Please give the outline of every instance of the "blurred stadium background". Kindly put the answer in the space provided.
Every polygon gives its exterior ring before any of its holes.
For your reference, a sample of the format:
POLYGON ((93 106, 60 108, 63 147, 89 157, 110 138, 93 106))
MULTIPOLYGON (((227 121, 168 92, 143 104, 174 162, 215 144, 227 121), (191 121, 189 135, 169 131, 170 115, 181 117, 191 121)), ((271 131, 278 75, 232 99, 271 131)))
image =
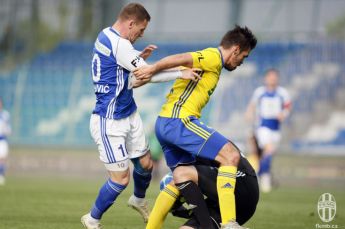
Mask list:
MULTIPOLYGON (((218 87, 203 114, 203 121, 235 141, 246 151, 246 142, 251 129, 243 118, 246 106, 254 89, 262 83, 262 74, 268 68, 275 67, 281 71, 281 85, 288 88, 293 98, 293 112, 283 127, 283 142, 274 168, 283 185, 305 185, 312 188, 321 187, 325 191, 344 190, 345 184, 345 1, 340 0, 178 0, 140 0, 153 17, 144 36, 135 46, 139 50, 149 44, 155 44, 159 47, 149 60, 153 62, 167 55, 204 48, 217 45, 224 33, 236 24, 245 25, 252 29, 259 39, 258 45, 244 64, 234 72, 223 71, 218 87)), ((0 0, 0 96, 3 100, 5 108, 11 113, 13 133, 10 138, 11 150, 8 177, 15 180, 30 175, 34 177, 100 177, 105 172, 97 159, 97 152, 89 133, 89 117, 95 102, 90 72, 93 41, 102 28, 112 25, 121 7, 130 1, 117 0, 0 0)), ((151 142, 152 150, 158 159, 160 150, 153 136, 153 124, 171 83, 147 85, 135 91, 135 97, 151 142)), ((162 162, 157 169, 166 170, 162 162)))

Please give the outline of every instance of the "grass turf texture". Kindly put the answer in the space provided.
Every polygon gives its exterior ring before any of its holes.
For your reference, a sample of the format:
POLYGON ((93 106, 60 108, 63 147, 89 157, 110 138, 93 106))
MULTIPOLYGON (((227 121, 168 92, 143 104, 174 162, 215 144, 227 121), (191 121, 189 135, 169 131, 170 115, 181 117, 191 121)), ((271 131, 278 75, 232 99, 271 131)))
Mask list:
MULTIPOLYGON (((102 181, 68 178, 64 179, 58 178, 40 178, 17 176, 9 177, 6 186, 0 187, 0 229, 73 229, 82 228, 80 221, 80 217, 89 210, 98 192, 98 188, 102 185, 102 181)), ((317 209, 317 202, 320 195, 325 192, 329 192, 334 195, 337 203, 337 214, 335 219, 329 224, 338 226, 338 228, 345 228, 344 212, 345 200, 345 193, 343 189, 329 187, 325 188, 291 187, 286 187, 282 186, 268 194, 262 194, 255 216, 245 225, 253 229, 276 228, 282 229, 287 228, 305 229, 310 228, 316 228, 315 224, 323 224, 318 216, 317 209)), ((145 228, 142 220, 138 213, 128 207, 126 203, 134 187, 130 186, 121 194, 117 201, 105 215, 102 221, 105 228, 130 229, 145 228)), ((164 228, 169 229, 178 228, 185 220, 169 216, 164 224, 164 228)), ((152 182, 147 196, 152 206, 159 189, 158 182, 152 182)))
MULTIPOLYGON (((9 168, 6 186, 0 186, 0 229, 81 229, 80 217, 88 211, 96 198, 99 189, 106 179, 103 165, 99 162, 97 150, 92 149, 38 148, 24 147, 26 148, 12 148, 9 160, 9 168)), ((334 157, 303 155, 291 154, 278 154, 274 162, 273 168, 275 176, 279 179, 279 187, 269 194, 261 194, 259 203, 255 216, 245 225, 253 229, 293 229, 309 229, 317 228, 315 224, 324 225, 319 218, 317 211, 317 204, 319 196, 323 193, 328 192, 334 195, 337 203, 337 217, 329 225, 336 225, 340 228, 345 228, 345 157, 341 156, 334 157)), ((132 181, 130 186, 122 193, 116 202, 103 217, 102 222, 106 229, 136 229, 145 228, 142 218, 137 212, 127 206, 127 201, 133 190, 132 181)), ((177 229, 186 220, 173 217, 169 215, 164 225, 165 229, 177 229)), ((159 189, 157 180, 150 185, 147 196, 152 208, 159 189)))

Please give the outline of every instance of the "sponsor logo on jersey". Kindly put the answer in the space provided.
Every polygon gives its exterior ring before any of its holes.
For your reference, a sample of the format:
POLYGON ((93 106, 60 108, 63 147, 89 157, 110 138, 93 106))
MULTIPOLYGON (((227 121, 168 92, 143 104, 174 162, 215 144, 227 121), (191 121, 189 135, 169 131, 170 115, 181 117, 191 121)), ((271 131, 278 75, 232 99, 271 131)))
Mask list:
POLYGON ((132 59, 131 64, 135 67, 137 67, 138 62, 140 61, 140 57, 138 56, 133 60, 132 59))
POLYGON ((202 62, 200 61, 204 59, 204 58, 203 54, 200 52, 195 52, 198 53, 198 59, 199 63, 202 62))
POLYGON ((97 50, 102 54, 106 56, 110 56, 111 52, 111 50, 104 45, 97 39, 95 43, 95 46, 96 50, 97 50))

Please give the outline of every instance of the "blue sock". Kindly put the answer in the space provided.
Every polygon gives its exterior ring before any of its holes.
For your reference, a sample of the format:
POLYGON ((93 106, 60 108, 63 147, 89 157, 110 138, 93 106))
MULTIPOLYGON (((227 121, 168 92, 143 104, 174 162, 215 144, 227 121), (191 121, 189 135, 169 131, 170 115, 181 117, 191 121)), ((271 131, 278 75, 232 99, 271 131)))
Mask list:
POLYGON ((270 173, 271 168, 272 154, 271 154, 264 156, 260 161, 260 168, 258 174, 261 175, 265 173, 270 173))
POLYGON ((92 209, 91 210, 91 216, 96 219, 101 219, 101 218, 103 214, 114 202, 117 197, 126 187, 126 186, 116 183, 108 179, 105 183, 101 188, 95 203, 92 209))
POLYGON ((0 175, 3 176, 4 176, 5 172, 5 165, 4 164, 0 164, 0 175))
POLYGON ((151 172, 152 171, 138 172, 135 168, 133 171, 134 189, 134 195, 139 198, 144 198, 146 193, 147 188, 148 188, 152 177, 151 172))

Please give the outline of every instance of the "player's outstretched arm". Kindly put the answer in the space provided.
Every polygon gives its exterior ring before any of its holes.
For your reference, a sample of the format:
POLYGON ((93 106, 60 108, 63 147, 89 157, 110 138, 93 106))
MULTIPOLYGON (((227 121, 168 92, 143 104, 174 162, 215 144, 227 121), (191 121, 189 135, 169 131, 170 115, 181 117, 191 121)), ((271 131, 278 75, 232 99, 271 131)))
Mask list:
POLYGON ((130 83, 131 87, 136 88, 144 85, 149 82, 150 83, 155 83, 166 82, 174 80, 179 78, 182 79, 187 80, 191 80, 195 82, 199 80, 201 80, 201 69, 195 68, 190 69, 188 68, 189 69, 179 70, 163 71, 156 74, 151 77, 153 78, 141 80, 136 79, 133 75, 132 75, 130 79, 130 83))
POLYGON ((154 83, 171 81, 179 78, 187 80, 191 80, 197 82, 195 81, 201 80, 201 76, 200 75, 202 71, 201 69, 197 68, 186 68, 188 69, 179 70, 163 71, 158 73, 154 75, 153 76, 149 82, 154 83))
POLYGON ((181 54, 178 54, 169 56, 164 58, 152 65, 143 66, 136 69, 133 72, 137 79, 142 80, 144 80, 150 78, 156 73, 165 70, 180 66, 191 68, 193 67, 193 59, 191 54, 189 53, 185 53, 181 54))

